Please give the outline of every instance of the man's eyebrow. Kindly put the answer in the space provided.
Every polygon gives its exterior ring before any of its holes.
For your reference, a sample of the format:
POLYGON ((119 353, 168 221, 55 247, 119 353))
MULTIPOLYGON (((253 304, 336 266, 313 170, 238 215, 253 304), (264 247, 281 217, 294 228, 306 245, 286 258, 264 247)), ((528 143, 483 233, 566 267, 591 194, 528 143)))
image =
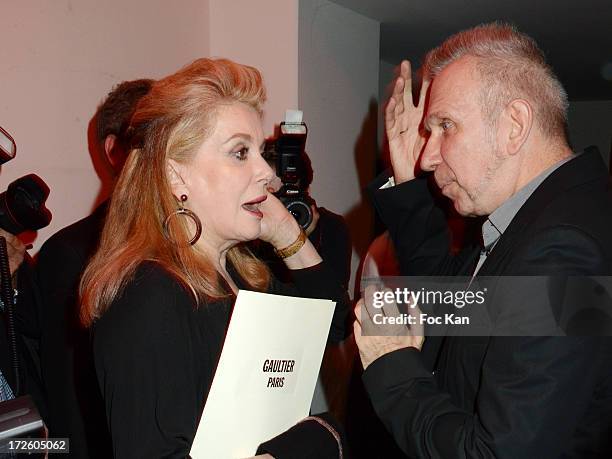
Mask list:
POLYGON ((431 130, 431 125, 434 124, 437 117, 435 114, 431 114, 424 118, 423 122, 423 126, 429 133, 431 130))
POLYGON ((426 128, 430 128, 431 124, 435 124, 438 121, 446 118, 450 118, 450 115, 446 112, 435 112, 430 114, 424 119, 424 123, 423 123, 426 128))
POLYGON ((251 141, 252 139, 251 135, 246 133, 236 133, 223 142, 223 144, 226 144, 237 138, 246 140, 247 141, 251 141))

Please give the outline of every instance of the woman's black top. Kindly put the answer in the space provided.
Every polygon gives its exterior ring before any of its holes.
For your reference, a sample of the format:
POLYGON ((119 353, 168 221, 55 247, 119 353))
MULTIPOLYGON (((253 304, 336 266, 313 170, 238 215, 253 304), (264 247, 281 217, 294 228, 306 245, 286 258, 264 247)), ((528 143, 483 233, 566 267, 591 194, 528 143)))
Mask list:
MULTIPOLYGON (((144 262, 116 300, 95 324, 93 343, 97 376, 104 397, 115 459, 127 458, 184 457, 188 456, 218 362, 225 337, 235 296, 196 306, 192 297, 179 282, 155 262, 144 262)), ((314 267, 293 271, 294 285, 290 287, 273 280, 268 292, 306 297, 335 299, 343 296, 342 288, 334 284, 324 262, 314 267)), ((340 341, 344 336, 344 322, 348 306, 341 301, 337 306, 330 332, 330 341, 340 341)), ((244 284, 230 267, 228 271, 240 289, 244 284)))

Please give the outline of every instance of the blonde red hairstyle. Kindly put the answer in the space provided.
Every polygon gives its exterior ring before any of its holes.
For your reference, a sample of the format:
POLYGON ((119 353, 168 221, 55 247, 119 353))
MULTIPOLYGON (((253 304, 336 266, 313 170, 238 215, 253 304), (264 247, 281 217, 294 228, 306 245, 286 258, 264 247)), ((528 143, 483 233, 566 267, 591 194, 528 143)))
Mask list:
MULTIPOLYGON (((211 298, 219 298, 228 295, 211 261, 187 243, 192 235, 185 218, 173 218, 169 227, 170 238, 166 237, 163 225, 166 217, 177 209, 177 199, 173 196, 167 173, 168 159, 188 165, 198 148, 214 129, 217 109, 222 105, 240 102, 252 107, 260 114, 265 97, 265 91, 260 73, 256 69, 223 59, 199 59, 174 74, 154 83, 149 93, 140 100, 129 126, 132 147, 111 198, 99 246, 83 274, 80 285, 81 301, 80 317, 83 325, 89 326, 106 310, 133 276, 137 267, 145 260, 152 260, 162 266, 193 294, 195 303, 202 303, 211 298)), ((242 244, 228 250, 227 257, 243 280, 254 290, 265 291, 270 281, 270 273, 266 265, 258 259, 242 244)))

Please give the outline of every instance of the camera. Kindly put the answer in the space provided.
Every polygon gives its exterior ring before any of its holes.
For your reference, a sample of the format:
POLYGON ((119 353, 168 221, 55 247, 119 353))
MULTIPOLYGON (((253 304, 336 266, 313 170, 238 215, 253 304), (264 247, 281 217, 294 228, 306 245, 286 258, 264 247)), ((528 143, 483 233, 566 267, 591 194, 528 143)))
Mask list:
MULTIPOLYGON (((48 225, 51 220, 51 213, 45 206, 45 202, 49 194, 49 188, 41 178, 34 174, 29 174, 16 180, 9 185, 6 191, 0 194, 0 228, 14 235, 30 230, 35 231, 48 225)), ((0 165, 14 158, 16 154, 16 143, 7 131, 0 127, 0 165)))
POLYGON ((267 141, 264 156, 269 162, 274 162, 276 174, 282 181, 282 188, 275 194, 293 216, 301 227, 305 229, 312 223, 313 217, 311 206, 313 202, 307 191, 308 184, 305 178, 307 174, 305 160, 305 148, 307 133, 307 125, 301 121, 302 112, 298 111, 288 110, 285 121, 280 124, 277 138, 267 141))

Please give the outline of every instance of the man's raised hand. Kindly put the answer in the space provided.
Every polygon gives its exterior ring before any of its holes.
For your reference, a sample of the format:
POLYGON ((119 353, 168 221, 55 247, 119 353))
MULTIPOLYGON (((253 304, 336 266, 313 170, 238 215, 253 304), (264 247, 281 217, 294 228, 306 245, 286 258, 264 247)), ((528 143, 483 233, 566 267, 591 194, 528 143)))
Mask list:
POLYGON ((403 61, 400 65, 400 74, 395 83, 392 94, 385 111, 385 127, 389 144, 390 156, 396 185, 415 178, 415 171, 418 159, 426 139, 420 134, 419 129, 423 116, 426 95, 429 85, 429 81, 424 81, 420 92, 418 104, 414 105, 412 95, 412 87, 411 66, 409 61, 403 61))

